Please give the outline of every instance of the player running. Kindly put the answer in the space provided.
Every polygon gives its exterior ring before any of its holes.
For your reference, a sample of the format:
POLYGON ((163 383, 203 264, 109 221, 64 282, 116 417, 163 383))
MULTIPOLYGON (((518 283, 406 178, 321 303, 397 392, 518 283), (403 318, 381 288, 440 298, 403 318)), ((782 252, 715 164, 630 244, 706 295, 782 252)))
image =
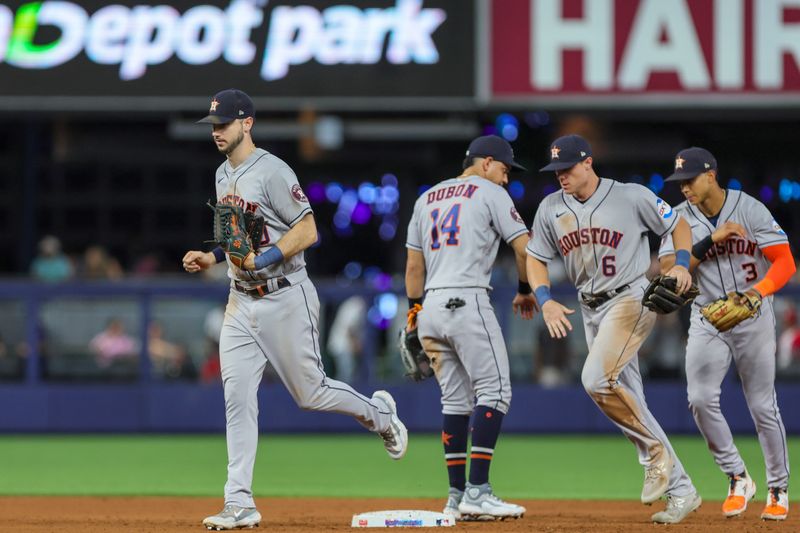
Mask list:
MULTIPOLYGON (((251 135, 255 115, 252 100, 242 91, 230 89, 215 94, 208 115, 199 122, 213 124, 212 137, 218 149, 227 159, 216 171, 217 202, 237 205, 264 218, 263 239, 253 247, 261 253, 248 256, 240 268, 228 257, 231 288, 220 340, 220 358, 225 400, 228 467, 224 510, 202 521, 210 529, 232 529, 257 526, 261 519, 252 495, 252 479, 258 441, 258 390, 267 361, 271 364, 298 405, 305 410, 334 412, 350 415, 367 428, 381 436, 387 452, 393 459, 400 459, 405 453, 408 441, 406 428, 398 418, 394 400, 387 391, 376 391, 370 399, 361 395, 345 383, 329 379, 324 372, 319 349, 319 302, 316 291, 306 272, 303 251, 316 241, 317 233, 312 210, 291 168, 279 158, 254 145, 251 135)), ((226 253, 219 247, 212 252, 188 251, 182 260, 186 272, 198 272, 226 260, 226 253)))
POLYGON ((555 139, 550 148, 551 162, 541 171, 555 171, 561 190, 547 196, 537 210, 527 251, 528 278, 534 287, 544 320, 552 337, 563 338, 573 329, 567 316, 575 312, 551 298, 547 264, 559 254, 563 259, 568 276, 578 289, 589 352, 582 371, 582 382, 588 394, 603 412, 636 446, 640 462, 645 468, 645 478, 640 500, 648 505, 667 495, 666 510, 652 514, 652 520, 661 523, 678 523, 701 505, 701 500, 664 432, 646 405, 637 356, 639 348, 653 328, 657 316, 640 303, 649 281, 644 276, 650 264, 648 230, 660 235, 672 234, 677 244, 677 264, 667 273, 677 279, 679 293, 684 292, 692 283, 688 270, 691 236, 688 224, 665 202, 643 186, 598 177, 592 166, 593 160, 590 144, 577 134, 555 139))
POLYGON ((514 312, 529 320, 537 309, 527 278, 524 265, 528 231, 504 186, 512 169, 525 170, 513 160, 512 147, 498 136, 484 136, 471 141, 460 177, 442 181, 424 193, 417 201, 408 228, 407 245, 406 289, 409 300, 411 329, 415 319, 419 335, 441 389, 443 419, 442 438, 450 485, 448 500, 443 512, 458 519, 498 519, 523 516, 526 508, 502 500, 495 495, 489 482, 489 471, 504 415, 508 412, 511 398, 509 363, 503 336, 489 299, 489 280, 501 238, 510 244, 515 251, 520 279, 519 290, 512 302, 514 312), (465 481, 470 415, 473 415, 469 481, 465 481))
MULTIPOLYGON (((768 488, 766 505, 761 515, 764 520, 784 520, 788 514, 789 463, 785 430, 778 407, 774 383, 776 342, 774 307, 771 295, 783 287, 795 272, 795 263, 785 233, 762 203, 742 191, 723 189, 717 181, 717 163, 712 154, 703 148, 693 147, 680 151, 675 158, 675 171, 666 181, 678 181, 686 201, 675 208, 689 222, 695 244, 692 249, 691 268, 701 292, 693 305, 686 354, 686 369, 689 402, 695 421, 719 467, 728 477, 728 495, 722 506, 722 513, 728 518, 743 513, 756 491, 756 485, 748 473, 720 407, 721 384, 733 360, 736 366, 750 413, 754 422, 765 460, 768 488), (724 332, 717 331, 701 314, 700 307, 730 292, 744 293, 761 300, 760 314, 724 332)), ((663 269, 671 268, 674 262, 674 248, 671 237, 663 239, 659 254, 663 269)))

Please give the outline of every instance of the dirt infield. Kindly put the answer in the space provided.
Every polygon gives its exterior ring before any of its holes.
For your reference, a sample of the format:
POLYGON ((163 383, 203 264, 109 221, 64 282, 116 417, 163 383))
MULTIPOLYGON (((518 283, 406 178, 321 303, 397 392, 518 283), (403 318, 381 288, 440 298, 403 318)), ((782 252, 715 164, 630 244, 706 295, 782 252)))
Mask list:
MULTIPOLYGON (((203 517, 218 510, 222 500, 205 498, 140 497, 129 498, 108 497, 0 497, 0 531, 84 533, 103 532, 147 532, 160 533, 204 531, 201 521, 203 517)), ((660 506, 646 507, 634 502, 610 501, 532 501, 520 501, 529 511, 521 520, 487 523, 459 523, 456 527, 463 531, 476 532, 590 532, 594 533, 667 531, 674 532, 787 532, 800 530, 800 517, 796 514, 783 523, 767 523, 757 519, 763 503, 757 502, 740 518, 727 520, 720 515, 719 502, 707 502, 694 514, 678 525, 658 526, 649 522, 649 516, 660 506)), ((417 509, 441 510, 442 501, 426 499, 366 499, 315 499, 272 498, 258 500, 259 508, 264 516, 260 531, 300 532, 349 531, 352 514, 385 509, 417 509)))

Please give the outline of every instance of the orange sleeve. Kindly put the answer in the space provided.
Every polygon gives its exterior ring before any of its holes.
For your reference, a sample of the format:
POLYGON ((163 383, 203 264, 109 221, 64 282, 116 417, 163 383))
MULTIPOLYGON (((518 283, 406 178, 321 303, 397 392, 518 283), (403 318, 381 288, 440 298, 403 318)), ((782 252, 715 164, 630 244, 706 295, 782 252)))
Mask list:
POLYGON ((757 290, 764 297, 768 296, 778 291, 789 281, 796 271, 795 261, 788 244, 780 244, 763 248, 762 252, 767 259, 772 263, 764 278, 754 285, 753 289, 757 290))

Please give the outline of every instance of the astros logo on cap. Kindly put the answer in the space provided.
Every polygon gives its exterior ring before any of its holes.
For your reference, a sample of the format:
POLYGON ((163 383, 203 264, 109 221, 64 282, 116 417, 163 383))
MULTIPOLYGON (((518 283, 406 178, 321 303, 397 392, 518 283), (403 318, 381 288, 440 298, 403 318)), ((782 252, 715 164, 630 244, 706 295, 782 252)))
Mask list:
POLYGON ((210 110, 210 112, 212 112, 216 111, 216 109, 219 103, 216 99, 213 99, 211 103, 210 110))
POLYGON ((551 159, 558 159, 559 157, 559 152, 562 150, 556 146, 556 147, 551 148, 551 159))
POLYGON ((676 170, 681 169, 683 169, 683 164, 685 161, 685 159, 684 159, 679 156, 679 157, 676 158, 675 163, 675 168, 676 170))

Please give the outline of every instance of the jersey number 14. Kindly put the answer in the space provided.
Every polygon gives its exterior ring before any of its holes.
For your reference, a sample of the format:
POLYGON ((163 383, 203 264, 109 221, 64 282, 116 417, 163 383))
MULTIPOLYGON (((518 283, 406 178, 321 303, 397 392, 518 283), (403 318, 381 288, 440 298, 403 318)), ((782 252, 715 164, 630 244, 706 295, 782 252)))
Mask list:
POLYGON ((449 246, 459 245, 458 235, 461 229, 458 223, 461 204, 454 204, 439 221, 440 212, 439 208, 431 210, 430 215, 432 219, 431 240, 431 250, 437 250, 441 248, 440 237, 448 234, 445 243, 449 246))

